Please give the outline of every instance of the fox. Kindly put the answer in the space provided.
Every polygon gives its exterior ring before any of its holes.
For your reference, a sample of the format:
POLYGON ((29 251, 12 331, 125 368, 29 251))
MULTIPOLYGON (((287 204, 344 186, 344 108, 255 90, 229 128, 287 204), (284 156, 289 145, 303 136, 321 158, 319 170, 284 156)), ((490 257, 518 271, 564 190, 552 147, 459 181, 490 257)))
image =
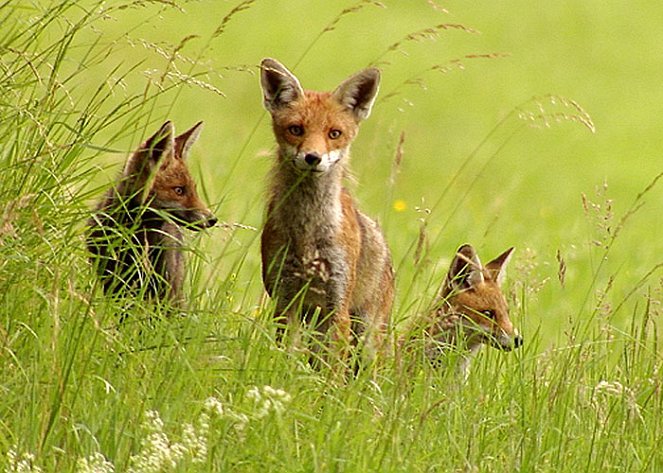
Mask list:
POLYGON ((464 244, 457 250, 443 283, 430 311, 426 315, 415 322, 414 327, 409 333, 410 341, 400 342, 410 347, 422 346, 426 358, 435 366, 440 365, 451 351, 458 353, 458 363, 457 370, 465 379, 468 374, 471 360, 484 344, 505 351, 516 349, 523 345, 523 338, 510 320, 508 304, 501 288, 506 275, 506 267, 515 248, 509 248, 484 266, 472 245, 464 244))
POLYGON ((304 90, 293 73, 275 59, 265 58, 261 63, 261 84, 264 108, 271 114, 273 131, 278 148, 270 175, 265 219, 261 235, 262 278, 267 294, 276 301, 277 340, 282 341, 286 328, 295 332, 304 323, 315 332, 313 351, 328 350, 333 346, 339 347, 341 355, 360 343, 364 354, 371 360, 381 351, 394 298, 394 277, 390 250, 378 223, 362 213, 343 182, 348 170, 350 146, 357 135, 360 123, 369 116, 379 88, 380 71, 370 67, 349 77, 331 92, 304 90))
POLYGON ((171 121, 166 121, 153 136, 149 138, 128 158, 118 179, 96 206, 88 222, 87 247, 104 291, 107 295, 122 294, 144 297, 158 301, 168 301, 180 307, 184 301, 182 289, 185 272, 182 227, 196 231, 215 226, 217 218, 198 196, 195 183, 186 163, 191 147, 200 135, 203 123, 199 122, 178 137, 171 121))

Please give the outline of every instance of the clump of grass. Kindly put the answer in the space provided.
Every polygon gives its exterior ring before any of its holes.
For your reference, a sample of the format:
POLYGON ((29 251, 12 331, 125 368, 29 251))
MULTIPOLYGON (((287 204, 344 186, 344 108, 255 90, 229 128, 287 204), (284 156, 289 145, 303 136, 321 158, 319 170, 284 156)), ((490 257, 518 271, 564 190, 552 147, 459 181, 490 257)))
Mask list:
MULTIPOLYGON (((99 167, 92 164, 104 153, 116 151, 109 144, 147 122, 160 100, 168 99, 176 88, 190 83, 208 92, 211 88, 192 81, 199 63, 185 58, 181 51, 195 37, 186 35, 166 56, 167 64, 157 79, 160 87, 134 94, 124 87, 135 79, 141 63, 110 66, 110 73, 99 75, 97 83, 89 72, 105 68, 118 58, 120 40, 103 41, 97 25, 128 9, 180 9, 174 3, 153 1, 113 3, 96 2, 81 9, 79 2, 63 1, 29 6, 6 3, 0 9, 7 25, 0 43, 0 83, 8 100, 0 107, 0 132, 5 138, 0 148, 0 207, 0 287, 3 307, 8 308, 0 330, 0 345, 9 362, 3 364, 2 377, 10 397, 0 408, 4 417, 10 414, 18 419, 1 437, 0 450, 17 452, 8 462, 7 470, 29 468, 32 459, 19 452, 31 451, 35 457, 52 458, 45 471, 56 471, 61 458, 52 451, 68 442, 66 411, 76 407, 79 377, 93 376, 85 367, 112 364, 114 353, 127 351, 117 347, 105 354, 103 349, 116 343, 114 316, 119 301, 96 301, 94 277, 88 266, 81 228, 89 212, 89 199, 98 189, 89 190, 99 167), (164 83, 179 60, 189 65, 193 72, 169 84, 164 83)), ((158 56, 166 50, 154 50, 158 56)))

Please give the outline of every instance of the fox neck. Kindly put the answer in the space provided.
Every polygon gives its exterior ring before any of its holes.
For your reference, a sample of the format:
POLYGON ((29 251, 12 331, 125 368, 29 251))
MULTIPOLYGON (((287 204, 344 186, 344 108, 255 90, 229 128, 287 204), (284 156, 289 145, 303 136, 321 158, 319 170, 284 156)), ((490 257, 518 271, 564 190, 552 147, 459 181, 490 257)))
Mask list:
POLYGON ((150 207, 149 200, 144 203, 140 193, 126 191, 123 193, 111 189, 104 207, 108 208, 112 212, 114 223, 130 228, 140 228, 145 230, 160 229, 165 223, 164 217, 150 207))
POLYGON ((278 162, 273 170, 272 181, 272 193, 270 211, 280 223, 290 226, 296 231, 288 232, 293 235, 297 235, 307 229, 314 229, 322 227, 336 229, 341 223, 342 209, 341 198, 343 177, 345 173, 345 156, 323 174, 315 174, 297 170, 287 158, 280 156, 278 162))

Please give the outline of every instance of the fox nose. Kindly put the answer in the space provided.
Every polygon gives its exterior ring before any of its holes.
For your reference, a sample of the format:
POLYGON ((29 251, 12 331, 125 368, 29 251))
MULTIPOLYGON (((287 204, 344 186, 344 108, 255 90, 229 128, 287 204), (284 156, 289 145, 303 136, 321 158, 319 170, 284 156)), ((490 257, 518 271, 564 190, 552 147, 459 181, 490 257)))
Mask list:
POLYGON ((318 165, 321 161, 321 157, 316 153, 307 153, 304 158, 304 160, 308 165, 312 167, 318 165))
POLYGON ((520 335, 516 335, 513 341, 514 348, 518 348, 522 346, 524 342, 523 337, 520 335))
POLYGON ((213 215, 211 217, 207 219, 206 224, 207 227, 213 227, 218 221, 217 217, 213 215))

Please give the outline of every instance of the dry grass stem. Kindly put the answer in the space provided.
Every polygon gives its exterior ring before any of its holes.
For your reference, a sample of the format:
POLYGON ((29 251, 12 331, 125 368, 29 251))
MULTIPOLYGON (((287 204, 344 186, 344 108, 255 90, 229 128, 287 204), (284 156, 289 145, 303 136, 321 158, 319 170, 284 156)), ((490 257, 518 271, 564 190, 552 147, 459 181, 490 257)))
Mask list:
POLYGON ((557 95, 546 95, 534 97, 517 109, 519 118, 529 123, 531 126, 539 128, 550 128, 554 123, 569 122, 579 123, 593 133, 597 132, 595 126, 590 116, 576 101, 557 95), (524 107, 529 105, 533 105, 535 109, 530 111, 524 107), (560 112, 555 109, 561 108, 560 112), (553 106, 553 110, 548 109, 553 106))
POLYGON ((255 2, 255 0, 244 0, 237 5, 226 14, 219 25, 212 34, 211 39, 214 39, 220 36, 224 33, 227 26, 232 19, 238 14, 244 11, 249 9, 255 2))

